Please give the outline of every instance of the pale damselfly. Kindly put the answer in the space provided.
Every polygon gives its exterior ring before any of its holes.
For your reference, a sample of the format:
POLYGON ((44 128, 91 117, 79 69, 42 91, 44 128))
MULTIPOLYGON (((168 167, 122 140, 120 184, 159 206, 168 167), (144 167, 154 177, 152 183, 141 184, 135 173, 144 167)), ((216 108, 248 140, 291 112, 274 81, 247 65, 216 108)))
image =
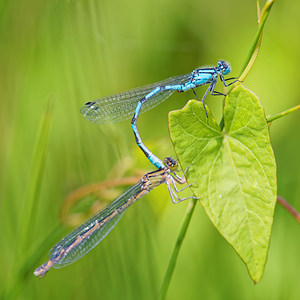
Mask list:
POLYGON ((150 191, 161 184, 165 183, 169 191, 172 201, 175 203, 194 197, 195 196, 180 199, 177 194, 190 185, 188 185, 179 190, 176 186, 176 183, 182 184, 186 183, 185 176, 179 177, 174 171, 177 167, 177 161, 170 158, 165 158, 164 168, 145 174, 138 183, 130 187, 107 206, 92 217, 80 225, 67 235, 52 248, 49 253, 49 260, 34 271, 34 275, 40 277, 44 277, 51 267, 58 269, 73 263, 85 255, 95 247, 100 242, 104 239, 115 226, 121 218, 128 207, 150 191))

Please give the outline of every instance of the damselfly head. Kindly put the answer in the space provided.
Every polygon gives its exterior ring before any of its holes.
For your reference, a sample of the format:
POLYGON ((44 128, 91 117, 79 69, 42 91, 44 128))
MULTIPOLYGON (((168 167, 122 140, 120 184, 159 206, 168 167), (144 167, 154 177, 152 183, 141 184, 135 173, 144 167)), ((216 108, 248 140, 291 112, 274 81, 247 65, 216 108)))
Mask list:
POLYGON ((170 157, 166 157, 165 159, 164 157, 164 162, 165 166, 172 170, 176 170, 178 165, 178 162, 174 159, 170 157))
POLYGON ((218 60, 217 67, 219 71, 222 75, 226 75, 230 73, 231 71, 231 69, 230 64, 222 60, 220 60, 219 62, 218 60))

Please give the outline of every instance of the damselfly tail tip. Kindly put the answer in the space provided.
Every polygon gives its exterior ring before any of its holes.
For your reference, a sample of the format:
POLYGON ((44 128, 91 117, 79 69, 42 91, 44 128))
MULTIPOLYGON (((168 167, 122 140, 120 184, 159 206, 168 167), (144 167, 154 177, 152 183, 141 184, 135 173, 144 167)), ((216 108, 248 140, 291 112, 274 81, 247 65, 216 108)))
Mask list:
POLYGON ((52 260, 48 260, 48 261, 36 269, 36 270, 32 273, 36 276, 40 278, 43 278, 49 270, 53 265, 53 264, 52 260))

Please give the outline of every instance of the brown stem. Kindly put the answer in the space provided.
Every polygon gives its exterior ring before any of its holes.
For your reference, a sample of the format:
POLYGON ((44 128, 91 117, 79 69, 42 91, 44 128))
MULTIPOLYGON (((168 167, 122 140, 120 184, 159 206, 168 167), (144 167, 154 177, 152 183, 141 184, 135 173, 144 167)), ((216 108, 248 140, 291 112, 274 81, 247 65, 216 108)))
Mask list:
POLYGON ((96 183, 89 184, 81 187, 77 189, 68 195, 64 200, 61 207, 60 212, 60 218, 61 222, 67 224, 71 226, 75 226, 82 222, 83 220, 87 218, 87 215, 91 215, 97 212, 101 208, 103 208, 107 203, 105 195, 110 189, 122 186, 129 186, 138 182, 139 178, 140 180, 142 176, 140 173, 139 175, 125 178, 119 178, 96 183), (101 201, 96 203, 92 206, 88 212, 88 214, 84 213, 76 213, 70 214, 71 209, 79 202, 85 197, 92 194, 97 195, 101 201))
POLYGON ((293 207, 284 199, 280 196, 278 194, 277 198, 277 202, 283 207, 295 218, 298 223, 300 223, 300 213, 293 207))

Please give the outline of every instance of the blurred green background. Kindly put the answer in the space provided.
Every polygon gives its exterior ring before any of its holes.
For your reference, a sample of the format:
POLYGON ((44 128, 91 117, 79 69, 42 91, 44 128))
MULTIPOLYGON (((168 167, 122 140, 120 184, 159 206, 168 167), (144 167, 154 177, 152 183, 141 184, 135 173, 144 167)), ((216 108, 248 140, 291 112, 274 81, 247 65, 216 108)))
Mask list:
MULTIPOLYGON (((99 126, 87 122, 79 112, 80 107, 87 101, 191 71, 200 65, 215 64, 220 58, 231 62, 233 76, 238 76, 256 32, 256 1, 229 0, 225 1, 147 1, 72 0, 64 1, 28 0, 13 1, 1 0, 0 5, 0 88, 1 99, 0 122, 1 133, 0 156, 1 165, 0 180, 0 226, 1 230, 0 247, 0 295, 7 298, 32 299, 154 299, 158 294, 169 259, 188 203, 172 205, 165 186, 159 187, 130 208, 116 228, 96 249, 74 264, 63 269, 50 271, 44 279, 34 278, 32 271, 47 260, 47 252, 70 228, 60 225, 59 213, 63 200, 69 193, 86 184, 105 180, 116 163, 130 165, 128 175, 139 169, 147 171, 154 170, 136 146, 129 121, 99 126), (47 143, 47 125, 50 129, 47 143)), ((167 299, 299 299, 300 227, 292 217, 280 207, 276 208, 269 255, 263 280, 254 286, 244 265, 234 251, 216 231, 198 204, 180 254, 167 299)), ((260 53, 253 69, 244 83, 260 97, 268 116, 299 104, 300 18, 300 1, 288 0, 275 2, 266 25, 260 53)), ((299 111, 274 122, 271 127, 271 135, 278 166, 278 193, 300 210, 299 111)), ((168 135, 167 111, 181 108, 194 94, 175 94, 169 100, 141 116, 138 123, 141 135, 148 146, 162 157, 174 154, 168 135)), ((221 117, 222 97, 208 97, 207 102, 217 119, 221 117)), ((206 88, 198 88, 198 94, 202 95, 206 88)))

